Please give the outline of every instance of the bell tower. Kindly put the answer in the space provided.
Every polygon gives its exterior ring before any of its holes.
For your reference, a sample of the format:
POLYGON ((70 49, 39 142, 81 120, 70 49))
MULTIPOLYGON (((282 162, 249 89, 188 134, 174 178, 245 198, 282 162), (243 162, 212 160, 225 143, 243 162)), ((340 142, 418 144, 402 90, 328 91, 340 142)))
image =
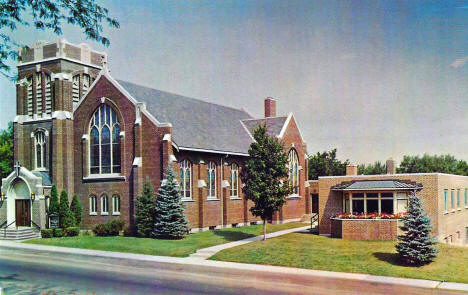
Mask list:
POLYGON ((107 58, 106 53, 93 50, 86 44, 73 45, 62 38, 52 42, 37 41, 30 47, 20 49, 19 53, 21 60, 18 65, 18 75, 16 105, 16 116, 14 122, 14 160, 19 162, 22 167, 48 175, 52 182, 56 184, 59 191, 63 189, 68 190, 70 197, 73 193, 73 115, 74 109, 96 78, 107 58))

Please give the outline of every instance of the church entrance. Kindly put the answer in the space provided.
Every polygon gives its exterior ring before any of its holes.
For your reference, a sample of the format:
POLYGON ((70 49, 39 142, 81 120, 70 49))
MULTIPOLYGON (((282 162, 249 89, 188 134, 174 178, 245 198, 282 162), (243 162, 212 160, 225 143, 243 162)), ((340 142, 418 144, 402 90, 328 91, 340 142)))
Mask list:
POLYGON ((16 226, 30 226, 31 224, 31 211, 30 200, 15 200, 16 214, 16 226))

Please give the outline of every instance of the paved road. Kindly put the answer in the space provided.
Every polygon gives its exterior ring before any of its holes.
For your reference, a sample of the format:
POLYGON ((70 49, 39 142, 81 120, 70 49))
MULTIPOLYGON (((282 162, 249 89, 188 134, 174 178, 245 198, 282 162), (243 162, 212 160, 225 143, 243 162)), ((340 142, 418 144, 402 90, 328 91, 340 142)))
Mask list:
POLYGON ((22 294, 165 294, 325 294, 461 294, 456 292, 449 292, 438 290, 432 290, 356 281, 315 277, 301 275, 272 273, 264 271, 234 270, 210 266, 188 265, 138 261, 110 258, 94 257, 71 254, 64 254, 32 250, 0 248, 0 286, 7 295, 22 294))

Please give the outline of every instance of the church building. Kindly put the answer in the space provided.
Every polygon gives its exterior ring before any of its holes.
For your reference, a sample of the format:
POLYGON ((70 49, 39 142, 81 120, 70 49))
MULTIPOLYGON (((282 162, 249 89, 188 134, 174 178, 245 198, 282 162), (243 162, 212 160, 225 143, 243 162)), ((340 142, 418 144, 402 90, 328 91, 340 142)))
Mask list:
POLYGON ((277 223, 299 220, 311 212, 311 203, 308 194, 306 145, 293 114, 277 115, 276 102, 273 98, 264 99, 265 117, 253 118, 246 110, 224 106, 216 103, 182 96, 114 79, 107 70, 107 54, 93 50, 86 44, 75 45, 60 39, 49 43, 40 41, 20 52, 21 61, 18 65, 16 116, 14 120, 14 152, 15 170, 2 181, 0 204, 0 227, 41 229, 48 227, 48 207, 51 187, 54 183, 60 191, 67 190, 70 200, 75 193, 79 197, 83 206, 82 227, 87 228, 116 219, 124 220, 128 226, 134 225, 135 200, 141 193, 145 182, 149 180, 157 191, 164 177, 165 169, 171 164, 178 174, 187 218, 192 231, 244 225, 259 222, 248 210, 252 203, 244 198, 239 175, 248 156, 248 149, 253 140, 253 130, 260 124, 267 126, 267 133, 281 141, 289 158, 289 180, 295 189, 281 210, 274 215, 272 222, 277 223))

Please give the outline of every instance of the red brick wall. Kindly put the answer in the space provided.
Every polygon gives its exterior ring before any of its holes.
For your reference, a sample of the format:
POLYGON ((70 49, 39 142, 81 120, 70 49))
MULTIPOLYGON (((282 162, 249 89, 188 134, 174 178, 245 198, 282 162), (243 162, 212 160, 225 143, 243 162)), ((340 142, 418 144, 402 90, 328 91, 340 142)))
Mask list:
POLYGON ((367 220, 355 219, 351 220, 347 219, 331 219, 331 237, 338 238, 360 240, 396 240, 396 236, 398 231, 398 220, 367 220))

